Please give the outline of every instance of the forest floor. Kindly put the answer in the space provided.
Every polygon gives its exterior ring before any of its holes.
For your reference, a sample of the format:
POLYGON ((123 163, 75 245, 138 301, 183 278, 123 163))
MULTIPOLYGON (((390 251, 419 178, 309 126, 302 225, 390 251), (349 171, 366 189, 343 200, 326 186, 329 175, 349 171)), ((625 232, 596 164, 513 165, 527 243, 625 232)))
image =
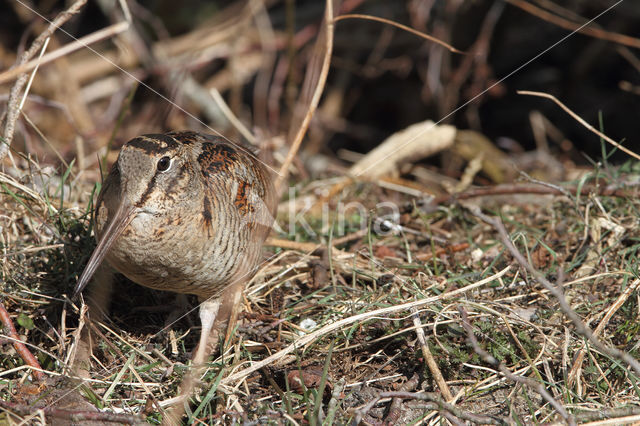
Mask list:
POLYGON ((605 8, 600 1, 404 1, 275 1, 191 2, 188 9, 167 1, 147 10, 138 2, 90 2, 75 0, 64 13, 61 2, 8 2, 0 17, 0 97, 2 101, 0 167, 0 424, 161 424, 174 406, 185 406, 184 424, 581 424, 598 425, 640 422, 640 386, 639 164, 603 133, 619 141, 636 136, 640 39, 612 30, 636 29, 638 8, 621 1, 605 8), (289 191, 281 198, 275 227, 263 249, 263 263, 245 286, 238 317, 203 370, 190 365, 200 331, 197 300, 144 288, 117 274, 105 317, 88 320, 84 301, 70 296, 95 246, 90 212, 108 166, 116 161, 119 146, 137 135, 183 129, 213 133, 254 144, 267 164, 279 168, 289 191), (392 140, 393 152, 365 166, 369 173, 354 173, 373 150, 392 140), (181 392, 181 385, 192 374, 197 376, 195 392, 181 392), (89 353, 79 347, 84 335, 91 335, 89 353), (432 129, 451 135, 447 140, 432 137, 432 129), (78 366, 78 352, 90 355, 78 366))
MULTIPOLYGON (((543 423, 577 419, 582 422, 638 414, 637 373, 622 358, 605 350, 614 347, 638 359, 640 330, 637 253, 639 245, 637 186, 630 166, 614 168, 605 164, 588 171, 576 183, 550 187, 529 183, 469 189, 454 198, 419 198, 369 182, 350 182, 328 202, 332 210, 310 207, 309 197, 321 200, 340 178, 300 183, 290 199, 282 202, 278 222, 281 232, 273 232, 261 269, 246 287, 240 316, 229 341, 203 372, 201 387, 188 403, 189 422, 341 424, 362 421, 366 424, 438 423, 440 418, 481 423, 543 423), (569 315, 574 314, 592 329, 601 343, 588 342, 569 315), (259 369, 249 367, 270 355, 269 361, 259 369), (520 264, 508 244, 522 255, 520 264)), ((195 299, 188 312, 174 321, 175 294, 149 290, 119 277, 106 321, 90 324, 95 341, 89 381, 81 385, 68 379, 68 364, 77 343, 80 303, 67 298, 94 245, 86 209, 68 207, 55 198, 37 198, 4 182, 3 210, 14 226, 4 229, 3 302, 21 336, 46 372, 47 379, 36 384, 8 339, 2 341, 0 392, 10 403, 4 415, 7 420, 12 410, 36 421, 40 408, 58 409, 61 417, 74 412, 82 418, 97 409, 129 416, 130 421, 160 422, 188 368, 199 330, 195 299)), ((69 199, 81 200, 93 191, 80 183, 69 185, 69 199)))

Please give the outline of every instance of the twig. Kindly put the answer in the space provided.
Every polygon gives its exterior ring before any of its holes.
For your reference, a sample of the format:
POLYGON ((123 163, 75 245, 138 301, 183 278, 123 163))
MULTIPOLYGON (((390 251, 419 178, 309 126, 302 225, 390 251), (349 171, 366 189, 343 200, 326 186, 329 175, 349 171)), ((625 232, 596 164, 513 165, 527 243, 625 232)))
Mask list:
POLYGON ((622 418, 631 416, 638 417, 640 414, 640 407, 634 406, 625 407, 606 409, 600 409, 596 411, 576 414, 576 420, 583 424, 594 421, 601 420, 609 420, 616 419, 620 422, 616 424, 623 424, 622 418))
MULTIPOLYGON (((270 237, 265 241, 265 245, 287 249, 296 250, 304 252, 312 252, 317 249, 323 247, 323 244, 308 242, 301 242, 270 237)), ((360 239, 366 235, 368 231, 367 229, 362 229, 342 237, 334 239, 331 243, 333 247, 341 245, 351 241, 360 239)))
POLYGON ((449 204, 459 200, 488 196, 493 196, 517 194, 565 195, 566 191, 583 196, 595 191, 600 196, 629 197, 636 197, 638 194, 634 192, 617 189, 597 187, 599 188, 587 187, 576 188, 572 187, 561 190, 557 188, 528 185, 519 185, 507 184, 503 185, 472 189, 458 194, 437 196, 433 200, 433 204, 437 205, 444 204, 449 204))
POLYGON ((20 250, 5 253, 0 255, 0 256, 5 258, 24 254, 29 253, 33 253, 46 250, 59 249, 64 247, 65 245, 61 243, 53 244, 28 248, 20 250))
POLYGON ((640 48, 640 39, 632 37, 622 34, 609 32, 595 27, 581 27, 581 24, 572 22, 539 8, 532 4, 522 0, 504 0, 509 3, 543 20, 565 29, 572 31, 576 31, 582 34, 635 48, 640 48))
POLYGON ((34 69, 38 66, 44 65, 79 49, 126 31, 129 27, 129 22, 120 22, 97 31, 93 33, 78 39, 56 50, 46 54, 39 58, 31 60, 19 66, 10 69, 0 74, 0 84, 10 81, 16 78, 22 73, 26 73, 34 69))
MULTIPOLYGON (((640 283, 640 279, 636 279, 629 285, 626 288, 614 303, 610 307, 607 312, 594 331, 594 335, 599 335, 617 310, 625 303, 628 298, 637 288, 640 283)), ((568 384, 572 385, 576 378, 578 370, 581 368, 586 350, 586 346, 583 346, 575 357, 575 360, 568 376, 568 384)))
POLYGON ((633 415, 624 417, 619 417, 587 423, 582 423, 581 426, 605 426, 628 425, 638 425, 640 421, 640 415, 636 414, 637 415, 633 415))
MULTIPOLYGON (((317 107, 326 82, 329 69, 333 46, 334 24, 333 0, 326 0, 325 17, 325 25, 323 29, 325 39, 324 53, 319 75, 315 84, 315 88, 306 113, 295 135, 288 153, 280 169, 275 185, 276 191, 281 194, 283 185, 288 176, 289 168, 299 148, 303 138, 309 126, 312 117, 317 107)), ((315 54, 309 63, 305 77, 301 97, 303 99, 306 91, 311 90, 311 86, 316 78, 316 71, 318 58, 315 54)), ((322 39, 319 38, 315 46, 319 46, 322 39)))
POLYGON ((572 200, 575 204, 576 200, 572 193, 567 189, 559 185, 554 184, 537 179, 534 178, 524 171, 520 170, 519 172, 522 177, 532 183, 538 185, 550 188, 562 194, 571 200, 572 200))
POLYGON ((565 105, 554 96, 543 92, 527 91, 521 91, 517 91, 518 94, 534 96, 550 99, 558 105, 573 118, 589 130, 608 142, 618 149, 639 160, 640 160, 640 156, 607 136, 593 127, 565 105))
POLYGON ((494 2, 484 18, 480 31, 476 40, 471 47, 468 54, 461 60, 459 65, 449 78, 444 91, 441 103, 441 112, 447 112, 453 110, 456 106, 460 97, 462 85, 474 74, 472 82, 472 93, 481 93, 483 88, 477 87, 480 84, 487 86, 488 71, 487 58, 490 52, 491 40, 495 27, 504 9, 504 3, 500 2, 494 2), (481 77, 485 81, 478 81, 481 77))
POLYGON ((24 343, 20 342, 19 336, 11 319, 2 302, 0 302, 0 320, 7 331, 8 336, 12 338, 12 342, 15 349, 26 364, 33 367, 32 373, 38 381, 46 377, 42 370, 42 368, 36 358, 29 350, 24 343))
POLYGON ((465 307, 459 306, 458 309, 462 317, 462 324, 467 333, 468 340, 477 354, 487 363, 491 365, 506 377, 514 382, 523 384, 538 393, 544 399, 551 404, 558 413, 571 425, 576 425, 575 421, 560 403, 553 398, 541 383, 535 381, 512 373, 504 364, 500 362, 486 351, 480 347, 469 320, 465 307))
POLYGON ((238 131, 248 142, 255 146, 257 143, 255 136, 247 128, 236 116, 231 110, 226 103, 219 92, 216 88, 212 88, 208 91, 218 107, 225 117, 238 131))
POLYGON ((82 422, 87 421, 145 425, 147 424, 143 419, 134 415, 95 411, 78 411, 54 408, 46 406, 41 408, 26 406, 5 401, 0 399, 0 407, 22 416, 27 416, 32 415, 37 411, 42 411, 46 417, 50 417, 69 420, 73 422, 82 422))
POLYGON ((465 52, 459 50, 445 42, 439 39, 412 28, 388 19, 382 18, 380 17, 362 14, 345 14, 337 16, 334 20, 334 22, 349 19, 358 19, 374 21, 383 23, 394 26, 410 33, 438 44, 446 48, 450 51, 456 53, 465 54, 465 52))
POLYGON ((311 252, 323 246, 320 244, 309 242, 301 242, 282 239, 269 237, 265 240, 265 245, 268 246, 276 247, 285 249, 296 250, 303 252, 311 252))
POLYGON ((387 398, 394 398, 413 399, 435 403, 434 408, 442 412, 446 412, 452 414, 458 418, 479 424, 485 424, 504 425, 508 424, 505 420, 498 418, 470 413, 444 401, 438 394, 425 392, 412 393, 412 392, 391 391, 389 392, 383 392, 356 412, 356 415, 352 424, 359 424, 362 419, 370 409, 382 399, 387 398))
POLYGON ((441 391, 446 401, 453 401, 453 396, 432 354, 427 345, 422 325, 416 308, 411 309, 414 324, 419 343, 420 343, 422 352, 428 367, 432 374, 436 383, 441 391))
MULTIPOLYGON (((27 74, 22 74, 10 90, 9 98, 7 104, 7 112, 4 123, 3 139, 0 143, 0 161, 5 157, 12 140, 17 119, 20 111, 17 105, 19 101, 22 90, 28 79, 27 74)), ((87 0, 77 0, 74 4, 65 11, 59 14, 49 25, 46 30, 39 35, 32 43, 29 49, 23 53, 16 63, 18 67, 30 60, 40 49, 46 39, 50 37, 55 31, 58 28, 66 22, 83 7, 87 0)))
MULTIPOLYGON (((389 410, 388 414, 384 420, 389 424, 397 424, 399 420, 403 410, 402 402, 403 398, 397 397, 392 400, 389 410)), ((402 385, 398 390, 402 392, 412 392, 418 387, 419 383, 419 377, 417 373, 414 373, 413 377, 402 385)))
MULTIPOLYGON (((18 111, 22 111, 27 98, 34 79, 37 72, 42 59, 45 53, 51 38, 47 38, 44 43, 40 51, 40 54, 36 60, 35 58, 35 65, 31 73, 29 78, 21 101, 18 107, 18 111)), ((69 167, 66 165, 65 163, 65 167, 69 167)))
POLYGON ((334 424, 333 420, 339 406, 339 399, 341 399, 341 395, 346 383, 346 379, 344 377, 340 379, 335 383, 331 394, 331 398, 328 404, 327 415, 324 424, 334 424))
POLYGON ((468 286, 432 297, 399 305, 383 308, 345 318, 325 326, 320 329, 301 337, 285 348, 278 352, 260 361, 254 362, 251 366, 222 379, 222 384, 227 384, 242 380, 254 372, 282 358, 288 354, 314 341, 321 336, 332 332, 346 326, 375 317, 381 316, 396 312, 404 311, 416 307, 431 304, 437 301, 451 298, 465 293, 473 289, 480 287, 505 275, 510 270, 509 266, 495 274, 468 286))
POLYGON ((276 37, 267 9, 265 2, 261 0, 251 0, 249 3, 258 32, 262 51, 262 63, 260 69, 257 74, 253 94, 253 110, 254 114, 253 125, 260 129, 267 129, 268 100, 269 86, 270 81, 276 59, 277 47, 276 37))
POLYGON ((484 215, 477 206, 468 206, 469 211, 474 215, 492 226, 497 230, 502 242, 509 251, 520 266, 526 270, 556 298, 562 311, 566 314, 576 328, 576 332, 589 340, 594 347, 601 352, 606 355, 619 360, 628 365, 640 376, 640 362, 627 353, 616 348, 604 345, 596 336, 591 329, 586 326, 577 314, 570 306, 566 300, 561 290, 546 279, 544 275, 533 267, 518 250, 510 239, 508 234, 501 220, 484 215))

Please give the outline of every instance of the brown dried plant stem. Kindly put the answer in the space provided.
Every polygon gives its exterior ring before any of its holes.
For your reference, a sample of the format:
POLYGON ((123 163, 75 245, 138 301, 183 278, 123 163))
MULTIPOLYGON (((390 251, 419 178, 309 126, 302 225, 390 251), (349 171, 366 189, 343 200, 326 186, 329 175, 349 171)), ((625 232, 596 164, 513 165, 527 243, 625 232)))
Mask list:
POLYGON ((346 14, 335 17, 334 22, 349 19, 356 19, 367 20, 384 23, 396 27, 430 41, 438 44, 446 48, 451 52, 463 54, 466 53, 459 50, 447 43, 437 38, 391 20, 375 16, 360 14, 346 14))
POLYGON ((472 214, 494 227, 498 232, 501 241, 521 267, 527 271, 556 298, 561 309, 574 325, 577 333, 584 337, 600 352, 610 357, 621 361, 629 366, 635 371, 636 375, 640 376, 640 362, 627 353, 616 348, 607 346, 600 341, 589 327, 587 327, 575 311, 570 306, 564 296, 561 289, 553 284, 540 272, 533 267, 518 250, 509 237, 508 233, 501 220, 490 217, 481 212, 477 206, 467 206, 467 208, 472 214))
POLYGON ((576 414, 576 419, 581 425, 585 425, 589 422, 595 422, 602 421, 604 422, 599 424, 632 424, 631 422, 635 421, 636 422, 640 420, 640 407, 632 406, 608 409, 603 409, 576 414))
MULTIPOLYGON (((316 110, 321 96, 323 92, 330 65, 333 47, 334 23, 333 0, 326 0, 325 14, 324 41, 324 53, 320 70, 314 90, 304 117, 295 135, 288 153, 281 167, 275 183, 276 192, 281 194, 288 175, 289 168, 299 148, 313 116, 316 110)), ((305 89, 312 84, 316 71, 316 62, 313 57, 308 66, 301 96, 303 99, 305 89)), ((320 45, 322 40, 318 39, 316 46, 320 45)))
MULTIPOLYGON (((14 135, 15 125, 20 112, 19 103, 23 88, 28 79, 28 74, 23 74, 17 80, 10 91, 7 107, 7 111, 4 123, 4 128, 2 136, 4 140, 0 141, 0 161, 5 157, 14 135)), ((44 43, 59 27, 65 23, 84 6, 87 0, 77 0, 65 11, 59 14, 49 25, 32 43, 29 49, 24 52, 17 61, 16 66, 21 66, 31 59, 38 51, 44 43)))
POLYGON ((543 20, 570 31, 577 31, 582 34, 596 38, 635 48, 640 48, 640 39, 617 33, 609 32, 602 29, 591 26, 585 27, 580 27, 584 24, 572 22, 568 20, 544 10, 528 2, 521 0, 504 0, 508 3, 525 11, 530 14, 538 17, 543 20))
POLYGON ((11 403, 0 399, 0 407, 6 410, 22 416, 33 416, 36 412, 41 410, 45 417, 68 420, 75 424, 78 422, 95 422, 127 424, 133 424, 146 425, 147 423, 141 418, 126 414, 119 414, 107 412, 91 411, 79 411, 63 409, 47 406, 49 407, 38 408, 11 403))
POLYGON ((517 91, 518 94, 534 96, 550 99, 558 105, 573 118, 589 130, 608 142, 615 147, 640 161, 640 155, 639 155, 618 143, 593 127, 589 124, 577 114, 570 109, 554 96, 544 92, 526 91, 517 91))
MULTIPOLYGON (((293 241, 291 240, 286 240, 272 237, 268 237, 265 242, 265 246, 270 246, 293 250, 296 250, 304 252, 312 252, 324 246, 318 243, 293 241)), ((354 232, 343 237, 333 239, 330 246, 335 247, 359 239, 367 235, 369 229, 363 229, 354 232)))
MULTIPOLYGON (((636 279, 630 284, 629 284, 615 302, 610 306, 605 315, 594 331, 594 335, 600 335, 613 316, 622 306, 631 295, 638 287, 640 283, 640 279, 636 279)), ((568 384, 572 385, 575 381, 580 370, 581 369, 585 354, 587 349, 585 344, 574 358, 575 360, 568 376, 568 384)))
POLYGON ((0 302, 0 319, 8 335, 12 340, 13 345, 16 351, 28 366, 33 367, 32 371, 34 376, 37 380, 41 380, 46 377, 39 363, 35 357, 21 341, 9 314, 6 310, 2 302, 0 302))
MULTIPOLYGON (((388 413, 384 420, 388 424, 397 424, 401 417, 404 410, 403 403, 403 399, 399 397, 393 398, 389 407, 388 413)), ((418 374, 414 372, 413 376, 407 381, 400 385, 396 391, 401 392, 414 392, 416 388, 420 385, 419 376, 418 374)))
POLYGON ((554 409, 565 419, 569 425, 576 425, 575 421, 560 403, 554 399, 552 395, 546 390, 543 384, 528 378, 514 374, 502 363, 483 349, 481 348, 470 324, 466 310, 460 305, 458 309, 462 317, 462 325, 467 333, 468 339, 474 350, 485 362, 491 365, 497 370, 510 380, 517 383, 523 384, 536 392, 544 399, 551 404, 554 409))
POLYGON ((637 197, 639 192, 612 188, 587 186, 579 188, 573 187, 568 187, 562 189, 537 185, 506 184, 496 186, 476 188, 452 195, 446 194, 433 198, 433 204, 437 205, 444 204, 451 204, 457 201, 462 200, 488 196, 496 196, 516 194, 530 194, 553 195, 563 196, 567 193, 578 195, 586 195, 594 193, 600 196, 627 197, 637 197))
POLYGON ((418 393, 395 391, 381 393, 357 412, 356 417, 353 424, 359 424, 368 411, 383 398, 393 398, 412 399, 434 403, 434 409, 451 414, 460 419, 479 424, 485 424, 504 425, 509 424, 505 421, 497 418, 471 413, 463 410, 442 400, 440 396, 434 393, 422 392, 418 393))
POLYGON ((445 300, 465 293, 498 279, 506 274, 512 268, 509 266, 493 275, 465 287, 435 296, 399 305, 379 309, 355 315, 336 321, 306 335, 299 338, 288 346, 276 353, 262 360, 254 362, 248 367, 222 379, 221 384, 227 385, 244 379, 254 372, 281 359, 287 355, 327 334, 335 331, 352 324, 367 320, 371 318, 409 310, 414 307, 424 306, 440 300, 445 300))
POLYGON ((129 22, 120 22, 97 31, 93 33, 78 39, 56 50, 46 54, 39 58, 34 59, 16 67, 10 69, 0 74, 0 84, 13 80, 22 74, 30 71, 34 69, 38 66, 44 65, 77 50, 126 31, 129 27, 129 22))
POLYGON ((454 399, 448 386, 442 375, 437 363, 428 347, 422 325, 416 308, 411 309, 414 325, 416 328, 416 332, 425 361, 443 395, 445 400, 449 402, 454 399))

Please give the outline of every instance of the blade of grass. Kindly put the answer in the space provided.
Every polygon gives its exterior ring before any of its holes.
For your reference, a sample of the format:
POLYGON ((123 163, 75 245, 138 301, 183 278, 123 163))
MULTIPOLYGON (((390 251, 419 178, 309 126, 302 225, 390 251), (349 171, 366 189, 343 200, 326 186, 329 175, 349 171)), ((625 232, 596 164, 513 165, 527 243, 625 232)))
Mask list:
POLYGON ((129 357, 123 366, 117 374, 113 381, 107 390, 104 394, 102 398, 102 402, 106 404, 111 394, 119 383, 121 379, 124 374, 128 369, 130 364, 132 363, 136 356, 136 354, 134 351, 129 357))
POLYGON ((75 157, 67 167, 61 179, 57 194, 59 193, 60 203, 60 205, 59 210, 62 211, 64 207, 64 186, 70 174, 75 163, 75 157))
POLYGON ((319 424, 323 424, 322 423, 319 418, 319 415, 321 410, 324 391, 327 381, 328 372, 331 360, 332 353, 335 342, 335 340, 331 340, 325 361, 321 378, 317 393, 315 402, 314 407, 313 417, 317 420, 319 424))
POLYGON ((221 369, 215 380, 213 384, 197 408, 193 412, 188 419, 187 424, 192 424, 195 418, 209 403, 214 397, 224 373, 224 368, 221 369))

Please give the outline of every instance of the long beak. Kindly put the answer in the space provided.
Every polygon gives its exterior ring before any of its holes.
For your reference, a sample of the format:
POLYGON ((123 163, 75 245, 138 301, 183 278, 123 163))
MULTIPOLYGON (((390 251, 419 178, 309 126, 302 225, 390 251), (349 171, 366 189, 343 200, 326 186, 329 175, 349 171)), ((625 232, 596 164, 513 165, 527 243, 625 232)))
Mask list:
POLYGON ((73 297, 75 298, 84 288, 92 277, 98 267, 102 262, 106 254, 116 240, 121 234, 134 217, 134 207, 123 199, 99 241, 88 262, 75 287, 73 297))

